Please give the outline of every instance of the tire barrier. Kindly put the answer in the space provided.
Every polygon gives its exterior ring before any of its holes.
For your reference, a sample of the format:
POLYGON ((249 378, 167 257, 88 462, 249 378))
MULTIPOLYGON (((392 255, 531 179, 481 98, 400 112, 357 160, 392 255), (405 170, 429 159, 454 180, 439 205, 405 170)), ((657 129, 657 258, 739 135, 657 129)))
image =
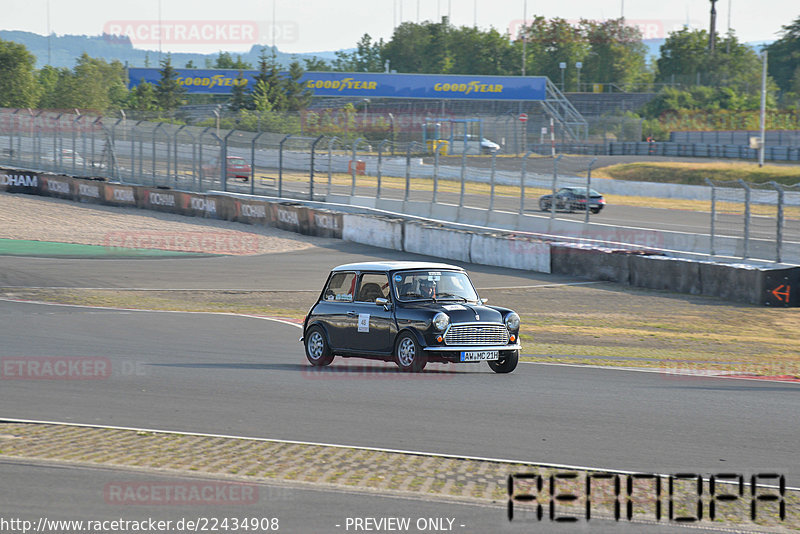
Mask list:
POLYGON ((124 206, 277 227, 302 234, 337 238, 373 246, 428 255, 445 259, 614 282, 637 287, 716 297, 731 301, 774 307, 800 307, 800 267, 776 268, 737 264, 724 264, 661 256, 649 252, 602 248, 586 245, 541 241, 510 234, 473 232, 428 222, 401 218, 338 212, 308 207, 300 203, 221 194, 201 194, 141 186, 136 186, 11 169, 0 169, 0 191, 47 196, 115 206, 124 206))

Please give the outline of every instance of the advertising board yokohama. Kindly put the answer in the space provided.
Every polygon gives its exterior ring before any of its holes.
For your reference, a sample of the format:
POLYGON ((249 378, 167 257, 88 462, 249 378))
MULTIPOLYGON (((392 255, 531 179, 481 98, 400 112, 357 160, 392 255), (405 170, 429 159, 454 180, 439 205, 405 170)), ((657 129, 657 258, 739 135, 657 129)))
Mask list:
POLYGON ((174 207, 176 204, 175 195, 170 193, 163 193, 147 191, 145 193, 147 203, 152 206, 174 207))
POLYGON ((64 181, 52 178, 45 177, 46 191, 59 194, 69 195, 71 193, 70 188, 69 182, 64 181))
POLYGON ((105 189, 105 200, 110 203, 115 204, 121 204, 134 205, 136 202, 134 191, 134 189, 130 187, 118 186, 113 186, 107 185, 105 189))
POLYGON ((38 188, 38 176, 26 174, 0 174, 0 186, 14 187, 38 188))
POLYGON ((82 183, 78 183, 78 195, 82 200, 93 199, 100 199, 101 197, 100 187, 98 185, 82 183))
POLYGON ((266 207, 265 205, 239 204, 239 215, 243 217, 251 218, 267 219, 266 207))

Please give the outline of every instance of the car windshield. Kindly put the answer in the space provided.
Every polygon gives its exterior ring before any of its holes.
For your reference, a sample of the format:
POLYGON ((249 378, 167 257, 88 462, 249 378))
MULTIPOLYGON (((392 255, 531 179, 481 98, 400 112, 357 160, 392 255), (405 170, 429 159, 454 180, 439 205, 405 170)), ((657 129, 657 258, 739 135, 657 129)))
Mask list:
POLYGON ((244 159, 239 157, 229 157, 228 160, 229 164, 236 165, 244 165, 245 163, 244 159))
POLYGON ((395 273, 393 279, 396 296, 399 301, 432 300, 436 301, 443 300, 456 300, 470 302, 478 302, 478 296, 468 276, 464 272, 450 271, 421 270, 423 271, 407 271, 395 273))

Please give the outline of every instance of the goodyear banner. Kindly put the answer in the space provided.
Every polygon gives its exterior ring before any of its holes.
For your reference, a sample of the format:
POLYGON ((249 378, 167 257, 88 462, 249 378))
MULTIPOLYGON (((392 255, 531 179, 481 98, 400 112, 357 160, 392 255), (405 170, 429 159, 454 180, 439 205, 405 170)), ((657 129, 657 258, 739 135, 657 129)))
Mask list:
MULTIPOLYGON (((316 96, 329 97, 333 96, 375 98, 467 99, 474 100, 545 100, 546 77, 519 77, 364 73, 306 72, 301 80, 316 96)), ((230 94, 237 81, 239 70, 219 69, 176 69, 179 83, 191 94, 230 94)), ((129 68, 129 87, 132 88, 143 82, 158 84, 161 72, 156 68, 129 68)), ((244 85, 251 91, 257 71, 242 71, 244 85)))

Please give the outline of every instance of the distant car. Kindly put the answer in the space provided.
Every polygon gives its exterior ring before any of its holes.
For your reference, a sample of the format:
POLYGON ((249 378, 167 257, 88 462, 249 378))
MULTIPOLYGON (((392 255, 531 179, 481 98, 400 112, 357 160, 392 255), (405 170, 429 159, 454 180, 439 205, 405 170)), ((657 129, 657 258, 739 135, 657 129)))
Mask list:
MULTIPOLYGON (((240 179, 246 183, 249 179, 251 174, 252 168, 242 157, 236 156, 227 156, 227 179, 240 179)), ((209 164, 203 165, 203 172, 209 176, 215 177, 220 175, 220 169, 218 159, 213 159, 209 164)))
MULTIPOLYGON (((555 206, 556 210, 561 210, 570 212, 575 211, 583 211, 587 209, 587 204, 590 211, 595 214, 600 212, 606 203, 602 195, 593 189, 589 189, 589 198, 587 203, 586 187, 566 187, 559 189, 556 193, 556 199, 555 206)), ((552 193, 539 198, 539 206, 541 211, 551 211, 552 203, 552 193)))
POLYGON ((64 166, 72 166, 74 161, 75 166, 84 166, 84 158, 78 153, 70 149, 62 148, 59 155, 58 153, 54 154, 49 153, 42 156, 41 160, 64 166))
POLYGON ((416 262, 372 262, 337 266, 332 270, 317 301, 304 319, 302 339, 307 358, 312 366, 327 366, 338 356, 393 361, 404 371, 421 372, 428 362, 486 362, 497 373, 509 373, 516 368, 521 346, 519 340, 520 317, 510 309, 486 305, 484 299, 480 299, 466 272, 461 268, 447 264, 416 262))

